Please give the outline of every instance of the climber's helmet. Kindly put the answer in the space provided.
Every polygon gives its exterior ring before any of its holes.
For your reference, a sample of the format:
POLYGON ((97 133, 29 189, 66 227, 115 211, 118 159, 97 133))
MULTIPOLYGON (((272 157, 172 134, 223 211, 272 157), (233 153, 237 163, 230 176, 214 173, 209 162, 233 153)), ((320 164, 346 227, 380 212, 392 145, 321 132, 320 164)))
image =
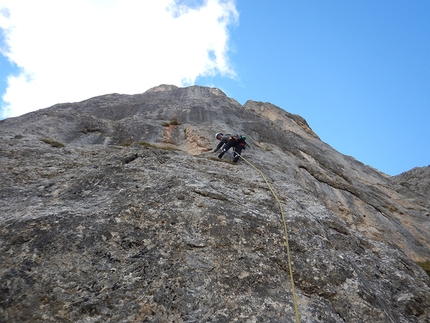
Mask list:
POLYGON ((217 140, 221 140, 221 139, 223 135, 223 133, 216 133, 215 137, 217 140))

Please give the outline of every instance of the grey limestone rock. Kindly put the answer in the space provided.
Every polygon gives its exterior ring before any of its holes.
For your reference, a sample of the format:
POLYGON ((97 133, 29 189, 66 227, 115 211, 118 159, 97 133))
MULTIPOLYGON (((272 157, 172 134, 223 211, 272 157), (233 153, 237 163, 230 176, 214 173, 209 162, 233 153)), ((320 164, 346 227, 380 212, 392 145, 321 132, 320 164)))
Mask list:
POLYGON ((405 196, 410 198, 414 202, 416 202, 422 205, 426 205, 428 210, 430 207, 430 165, 425 167, 416 167, 411 170, 398 175, 392 178, 394 186, 397 190, 405 196))
POLYGON ((319 139, 304 119, 269 103, 249 101, 243 106, 217 89, 195 86, 185 88, 163 85, 137 95, 110 94, 75 103, 60 104, 19 117, 0 121, 0 322, 294 322, 296 317, 280 209, 259 169, 276 194, 285 215, 300 322, 430 322, 430 279, 415 261, 430 261, 428 189, 420 189, 420 175, 409 185, 406 179, 392 178, 348 156, 344 156, 319 139), (232 157, 227 154, 220 160, 211 152, 216 144, 214 135, 217 131, 246 134, 250 145, 237 165, 230 163, 232 157))

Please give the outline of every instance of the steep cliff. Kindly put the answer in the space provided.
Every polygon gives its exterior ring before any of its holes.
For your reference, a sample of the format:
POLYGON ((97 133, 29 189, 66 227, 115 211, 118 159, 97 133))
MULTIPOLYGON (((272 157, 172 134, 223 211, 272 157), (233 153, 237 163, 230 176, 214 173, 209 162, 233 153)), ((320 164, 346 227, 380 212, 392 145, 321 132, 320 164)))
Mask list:
POLYGON ((393 184, 394 182, 396 188, 402 195, 410 198, 411 200, 416 201, 421 205, 425 205, 427 208, 427 216, 429 216, 430 200, 429 198, 430 194, 430 166, 425 167, 417 167, 409 171, 403 173, 392 178, 393 184))
POLYGON ((430 322, 430 279, 416 263, 430 261, 428 191, 419 190, 419 175, 409 187, 407 179, 392 178, 336 151, 318 138, 303 118, 289 113, 269 103, 249 101, 243 106, 217 89, 196 86, 184 88, 163 85, 137 95, 111 94, 76 103, 61 104, 0 122, 0 198, 0 322, 294 322, 296 317, 281 215, 275 197, 257 169, 263 172, 281 204, 285 213, 300 322, 430 322), (246 134, 250 145, 237 165, 231 164, 229 154, 220 160, 210 151, 217 143, 213 136, 217 131, 246 134))

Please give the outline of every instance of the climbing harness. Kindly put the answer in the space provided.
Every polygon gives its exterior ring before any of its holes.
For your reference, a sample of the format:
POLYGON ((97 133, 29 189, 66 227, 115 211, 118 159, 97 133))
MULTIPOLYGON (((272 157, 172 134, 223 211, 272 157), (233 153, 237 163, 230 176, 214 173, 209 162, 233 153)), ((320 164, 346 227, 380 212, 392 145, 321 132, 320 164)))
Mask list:
POLYGON ((280 211, 284 229, 285 239, 285 244, 287 256, 289 271, 290 278, 291 282, 293 299, 296 318, 296 323, 300 323, 300 317, 298 307, 294 281, 293 274, 291 259, 290 254, 289 241, 286 221, 281 203, 275 192, 267 180, 265 176, 262 171, 255 166, 245 158, 239 154, 235 154, 242 159, 253 168, 258 171, 266 183, 270 191, 276 200, 279 206, 280 211))

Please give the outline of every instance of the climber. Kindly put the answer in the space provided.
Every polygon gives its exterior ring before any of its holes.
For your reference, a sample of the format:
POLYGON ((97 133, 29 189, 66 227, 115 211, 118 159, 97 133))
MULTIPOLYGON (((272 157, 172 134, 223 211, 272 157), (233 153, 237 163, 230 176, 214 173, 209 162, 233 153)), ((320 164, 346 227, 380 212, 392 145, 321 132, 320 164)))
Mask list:
POLYGON ((219 132, 220 133, 216 133, 215 138, 216 139, 220 141, 219 143, 213 151, 214 153, 218 151, 222 146, 226 144, 229 139, 230 139, 232 135, 230 134, 226 134, 224 135, 223 133, 219 132))
POLYGON ((234 154, 233 163, 237 163, 238 159, 241 154, 242 150, 246 149, 246 146, 250 147, 246 142, 246 136, 240 135, 232 135, 228 134, 224 135, 223 133, 217 133, 215 136, 216 139, 221 141, 220 142, 214 150, 214 152, 218 151, 221 147, 224 143, 224 145, 221 152, 218 156, 218 158, 222 158, 225 153, 226 152, 232 147, 234 147, 234 154))

